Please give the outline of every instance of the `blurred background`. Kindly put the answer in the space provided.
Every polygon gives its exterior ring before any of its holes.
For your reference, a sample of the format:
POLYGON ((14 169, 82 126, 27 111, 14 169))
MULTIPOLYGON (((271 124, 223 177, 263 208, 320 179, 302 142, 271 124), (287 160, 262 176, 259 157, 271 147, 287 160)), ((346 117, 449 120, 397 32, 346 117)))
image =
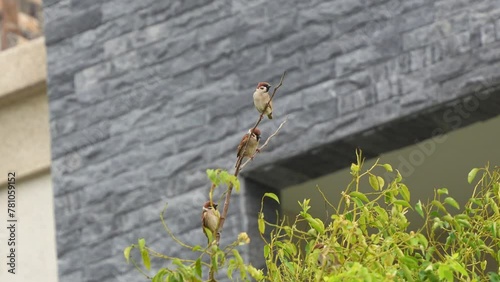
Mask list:
MULTIPOLYGON (((173 256, 192 256, 167 237, 158 216, 167 202, 166 222, 178 237, 190 244, 205 244, 199 221, 203 202, 207 199, 209 187, 205 170, 211 168, 233 169, 239 139, 259 118, 250 97, 260 80, 276 85, 285 70, 288 74, 274 101, 274 120, 264 120, 260 127, 265 141, 287 116, 287 124, 241 175, 242 191, 233 199, 222 237, 222 244, 233 241, 239 232, 247 231, 253 241, 242 249, 246 259, 258 267, 262 266, 256 220, 263 192, 279 193, 282 203, 280 207, 268 206, 269 215, 278 207, 282 215, 295 215, 303 198, 311 198, 313 213, 322 219, 328 215, 316 186, 334 203, 350 180, 348 170, 355 157, 355 148, 362 149, 369 165, 379 158, 400 171, 412 193, 412 203, 432 197, 432 189, 445 187, 462 204, 472 191, 466 180, 470 168, 499 164, 500 120, 500 2, 496 0, 309 0, 305 1, 151 0, 0 0, 0 174, 0 208, 7 202, 7 172, 16 171, 18 231, 18 274, 12 275, 0 268, 0 281, 145 281, 123 258, 123 249, 143 237, 154 250, 173 256)), ((5 265, 7 232, 0 227, 0 265, 5 265)), ((153 260, 153 270, 165 265, 163 261, 153 260)), ((7 213, 1 210, 0 221, 6 223, 7 213)))

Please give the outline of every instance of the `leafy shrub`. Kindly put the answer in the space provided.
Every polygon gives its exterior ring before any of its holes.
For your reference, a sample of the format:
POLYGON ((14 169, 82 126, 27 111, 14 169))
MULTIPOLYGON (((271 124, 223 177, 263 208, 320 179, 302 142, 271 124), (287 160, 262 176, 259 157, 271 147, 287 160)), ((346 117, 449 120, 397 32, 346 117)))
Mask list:
MULTIPOLYGON (((475 168, 468 174, 468 182, 472 183, 480 175, 469 199, 464 207, 460 207, 445 188, 435 190, 433 199, 424 204, 420 200, 413 207, 410 203, 410 189, 405 185, 399 172, 394 170, 396 177, 388 183, 375 172, 393 171, 391 165, 377 163, 363 172, 363 161, 361 153, 357 151, 357 163, 351 165, 352 181, 342 193, 339 203, 335 206, 325 197, 325 202, 335 211, 328 223, 312 216, 309 212, 311 202, 307 199, 300 203, 301 210, 291 225, 285 225, 285 218, 276 223, 267 222, 261 209, 258 219, 259 230, 264 241, 263 259, 267 268, 259 270, 244 262, 237 249, 239 245, 247 244, 250 240, 244 232, 233 243, 221 249, 216 244, 203 248, 199 246, 190 247, 176 239, 165 224, 166 230, 177 242, 199 254, 199 258, 192 261, 173 258, 157 253, 145 246, 142 238, 137 245, 133 245, 125 249, 125 257, 129 261, 131 249, 137 248, 142 255, 144 267, 149 268, 149 254, 173 261, 174 268, 162 268, 152 277, 152 281, 202 281, 204 268, 212 272, 225 270, 228 277, 234 280, 279 281, 482 281, 500 281, 499 269, 500 253, 500 168, 475 168), (406 215, 410 213, 416 213, 424 220, 422 226, 414 231, 408 231, 409 223, 406 215), (366 177, 373 191, 368 193, 361 193, 361 183, 366 177), (263 236, 266 229, 270 229, 270 236, 263 236), (209 256, 211 260, 204 260, 203 256, 209 256), (487 272, 487 267, 497 272, 487 272), (307 228, 298 228, 305 224, 307 228)), ((207 172, 213 185, 235 185, 238 180, 219 170, 216 175, 213 170, 207 172)), ((279 202, 278 197, 270 192, 264 195, 279 202)), ((134 260, 137 269, 142 270, 134 260)))

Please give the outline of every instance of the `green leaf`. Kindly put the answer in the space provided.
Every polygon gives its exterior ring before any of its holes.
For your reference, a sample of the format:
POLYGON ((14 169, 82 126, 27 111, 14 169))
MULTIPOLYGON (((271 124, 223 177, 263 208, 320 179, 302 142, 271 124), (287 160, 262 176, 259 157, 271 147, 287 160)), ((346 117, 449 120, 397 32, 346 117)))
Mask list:
POLYGON ((399 171, 400 170, 395 170, 397 171, 397 175, 395 179, 396 183, 399 183, 402 179, 402 177, 399 171))
POLYGON ((345 214, 345 219, 349 220, 350 221, 354 220, 353 219, 353 213, 354 212, 350 211, 349 212, 345 214))
POLYGON ((169 273, 168 272, 165 268, 163 268, 159 270, 157 274, 153 277, 152 282, 163 282, 164 280, 164 276, 169 273))
POLYGON ((433 200, 431 203, 436 207, 443 211, 443 212, 448 213, 446 209, 442 204, 442 203, 436 200, 433 200))
POLYGON ((351 174, 353 173, 357 173, 359 170, 359 166, 356 164, 352 163, 351 166, 351 174))
POLYGON ((201 258, 198 258, 195 263, 195 272, 197 276, 197 277, 201 278, 202 276, 202 271, 201 258))
POLYGON ((401 183, 399 185, 400 191, 402 195, 404 200, 408 202, 410 201, 410 193, 408 188, 405 184, 401 183))
POLYGON ((404 257, 400 257, 397 259, 401 262, 400 263, 404 264, 410 268, 412 269, 416 268, 414 269, 418 268, 418 263, 417 259, 411 256, 402 256, 404 257))
POLYGON ((378 176, 377 175, 377 179, 379 184, 380 189, 382 189, 384 187, 385 183, 384 179, 382 177, 378 176))
POLYGON ((474 168, 469 172, 468 177, 468 183, 471 184, 474 179, 475 178, 477 173, 480 169, 478 168, 474 168))
POLYGON ((264 218, 262 213, 260 213, 258 220, 258 228, 260 233, 263 234, 264 234, 265 230, 265 225, 264 218))
POLYGON ((228 279, 229 277, 232 281, 233 279, 233 273, 236 268, 237 268, 235 259, 230 259, 229 262, 227 269, 227 273, 228 279))
POLYGON ((144 249, 145 245, 145 240, 144 238, 140 238, 138 241, 139 249, 141 253, 144 249))
POLYGON ((132 251, 133 246, 128 246, 128 247, 124 249, 124 256, 127 262, 128 263, 129 263, 130 255, 131 249, 132 251))
POLYGON ((489 201, 488 201, 495 215, 499 215, 500 213, 498 206, 494 199, 495 198, 489 198, 489 201))
POLYGON ((492 282, 500 282, 500 275, 498 273, 492 272, 488 272, 489 281, 492 282))
POLYGON ((193 252, 202 250, 203 248, 199 245, 197 245, 193 247, 192 250, 193 252))
POLYGON ((270 253, 270 249, 269 245, 265 245, 264 248, 264 257, 267 258, 268 258, 268 257, 270 253))
MULTIPOLYGON (((215 269, 219 268, 218 267, 217 255, 212 255, 211 258, 211 266, 215 269)), ((216 245, 213 246, 216 247, 216 245)))
POLYGON ((152 282, 161 282, 162 280, 161 281, 162 276, 160 279, 159 274, 158 272, 154 277, 153 276, 152 282))
POLYGON ((350 196, 353 197, 357 198, 365 202, 369 202, 368 198, 363 193, 354 191, 350 193, 350 196))
POLYGON ((419 200, 416 205, 415 208, 415 209, 419 215, 423 218, 424 218, 424 215, 421 201, 419 200))
POLYGON ((247 264, 246 269, 251 276, 257 281, 259 281, 263 280, 264 277, 263 276, 262 270, 259 270, 252 266, 252 265, 248 265, 247 264))
POLYGON ((456 201, 456 200, 451 197, 447 197, 446 199, 445 197, 444 203, 445 203, 457 209, 461 209, 459 207, 459 205, 456 201))
POLYGON ((395 204, 403 206, 410 208, 411 208, 411 206, 407 201, 403 200, 395 200, 394 199, 393 204, 395 204))
POLYGON ((297 250, 295 245, 289 242, 287 242, 283 244, 283 248, 286 252, 287 253, 292 257, 296 256, 297 250))
POLYGON ((236 176, 229 174, 227 174, 226 179, 227 180, 226 184, 232 184, 236 192, 239 192, 240 190, 240 184, 239 180, 236 176))
POLYGON ((238 263, 238 264, 242 264, 244 263, 242 258, 239 253, 238 250, 234 249, 232 251, 233 255, 238 263))
POLYGON ((362 207, 364 206, 363 202, 358 198, 354 197, 352 199, 355 203, 357 207, 362 207))
POLYGON ((317 231, 313 228, 310 228, 307 233, 308 235, 314 238, 316 238, 318 235, 317 231))
POLYGON ((438 273, 440 281, 441 280, 445 279, 448 281, 452 282, 453 280, 453 273, 448 265, 440 265, 438 269, 438 273))
POLYGON ((377 176, 376 176, 372 174, 370 174, 369 177, 369 182, 372 188, 377 191, 380 190, 380 184, 378 180, 377 176))
POLYGON ((379 206, 375 206, 374 208, 378 215, 377 218, 384 222, 387 222, 388 220, 388 216, 387 211, 382 208, 379 206))
POLYGON ((150 270, 151 264, 150 266, 150 261, 149 254, 147 250, 143 249, 141 252, 142 260, 143 258, 143 263, 146 269, 149 270, 150 270))
POLYGON ((493 237, 493 238, 497 238, 497 224, 496 222, 492 222, 490 225, 490 229, 492 233, 493 237))
POLYGON ((471 228, 472 227, 468 220, 461 219, 457 219, 457 222, 463 226, 469 228, 471 228))
POLYGON ((407 265, 403 264, 401 264, 401 269, 402 269, 406 279, 406 281, 411 281, 412 279, 412 270, 411 272, 407 265))
POLYGON ((287 268, 288 268, 289 272, 289 273, 293 275, 295 271, 294 265, 290 262, 286 262, 284 263, 287 268))
POLYGON ((459 262, 455 261, 450 261, 450 265, 453 269, 454 271, 458 272, 463 275, 466 276, 467 276, 467 272, 466 270, 459 262))
POLYGON ((425 247, 423 248, 427 248, 428 246, 428 241, 426 237, 422 234, 421 233, 417 233, 416 236, 419 240, 419 242, 425 247))
POLYGON ((383 167, 387 170, 385 171, 392 172, 393 170, 393 169, 391 165, 389 164, 384 164, 383 167))
POLYGON ((437 193, 440 195, 444 194, 448 195, 448 189, 446 188, 439 188, 441 189, 437 189, 437 193))
POLYGON ((306 217, 306 219, 312 228, 314 228, 318 233, 323 234, 324 232, 324 225, 322 221, 318 218, 313 218, 310 216, 308 217, 306 217))
POLYGON ((299 206, 302 207, 303 211, 303 213, 307 213, 307 212, 310 208, 309 204, 310 200, 311 199, 304 199, 302 203, 298 201, 299 206))
POLYGON ((207 169, 206 172, 209 179, 212 183, 217 185, 217 175, 216 170, 212 169, 207 169))
POLYGON ((457 238, 454 232, 450 232, 446 240, 445 245, 447 248, 452 245, 451 244, 457 240, 457 238))
POLYGON ((206 227, 202 228, 205 230, 208 240, 209 244, 211 242, 213 242, 213 235, 210 229, 208 228, 204 228, 206 227))
POLYGON ((312 251, 314 250, 315 242, 314 240, 309 240, 305 247, 305 251, 307 255, 308 254, 312 251))
POLYGON ((265 193, 263 197, 268 197, 275 200, 279 205, 280 203, 279 199, 277 195, 273 193, 265 193))

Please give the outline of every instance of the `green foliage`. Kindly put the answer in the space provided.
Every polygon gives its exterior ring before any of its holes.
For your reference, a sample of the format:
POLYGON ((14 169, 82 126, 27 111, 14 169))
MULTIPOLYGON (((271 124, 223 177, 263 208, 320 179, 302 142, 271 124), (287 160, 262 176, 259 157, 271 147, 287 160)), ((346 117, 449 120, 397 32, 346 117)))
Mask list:
POLYGON ((206 173, 211 182, 216 186, 220 186, 222 184, 229 185, 227 186, 232 185, 237 192, 238 192, 240 188, 240 184, 238 178, 232 174, 225 170, 219 169, 214 170, 212 169, 207 169, 206 173))
MULTIPOLYGON (((144 238, 139 239, 137 244, 130 245, 124 249, 124 256, 127 262, 132 262, 138 271, 146 277, 154 282, 192 281, 193 282, 202 281, 203 274, 203 270, 207 269, 210 271, 217 272, 222 268, 226 267, 228 277, 235 278, 234 271, 239 274, 238 279, 247 281, 250 276, 255 277, 264 277, 262 270, 256 269, 250 265, 245 264, 236 247, 250 244, 250 239, 246 233, 240 233, 234 242, 223 248, 219 248, 215 243, 205 247, 199 246, 191 246, 178 240, 166 224, 163 217, 166 207, 161 213, 160 217, 167 234, 178 244, 191 252, 198 253, 198 258, 194 260, 184 259, 168 256, 157 252, 147 246, 144 238), (151 270, 151 257, 159 258, 170 261, 172 266, 163 268, 157 271, 152 277, 145 272, 151 270), (136 248, 141 256, 142 264, 142 268, 131 256, 131 252, 136 248)), ((212 184, 210 198, 214 189, 221 185, 226 185, 239 191, 240 185, 239 180, 233 175, 224 170, 219 169, 215 170, 209 169, 206 174, 212 184)), ((266 196, 280 203, 278 197, 272 193, 266 193, 266 196)), ((214 236, 208 229, 205 229, 211 243, 214 236)), ((200 235, 203 234, 200 229, 200 235)))
MULTIPOLYGON (((311 204, 308 198, 298 203, 301 209, 291 224, 284 218, 275 223, 266 221, 263 211, 264 199, 269 198, 279 203, 278 195, 266 193, 261 200, 261 210, 258 216, 258 228, 265 245, 262 251, 265 269, 258 269, 245 263, 238 250, 238 246, 248 244, 250 239, 246 233, 241 233, 233 243, 222 249, 213 244, 205 248, 178 243, 201 255, 195 260, 184 260, 159 254, 147 247, 143 239, 124 250, 126 260, 131 261, 142 271, 130 257, 131 250, 137 248, 141 255, 144 268, 149 269, 149 255, 172 261, 173 267, 160 269, 153 277, 145 276, 155 281, 202 281, 208 272, 222 272, 234 281, 447 281, 500 281, 498 270, 500 259, 500 168, 474 168, 467 177, 469 183, 475 182, 470 198, 464 206, 459 205, 446 188, 435 189, 433 198, 426 203, 419 200, 411 201, 411 190, 403 182, 401 174, 390 165, 376 163, 365 171, 362 157, 358 151, 356 163, 351 165, 352 181, 342 193, 339 203, 334 207, 327 198, 325 202, 335 211, 326 221, 313 217, 310 213, 311 204), (422 218, 423 224, 415 230, 409 230, 408 215, 413 213, 422 218), (384 179, 379 175, 387 172, 394 172, 394 179, 384 179), (497 272, 487 272, 487 262, 493 264, 497 272), (362 188, 363 182, 368 184, 369 192, 362 188)), ((207 175, 214 185, 240 185, 227 172, 220 170, 208 170, 207 175)), ((167 227, 170 236, 176 240, 167 227)))
POLYGON ((358 162, 351 165, 352 181, 343 193, 339 205, 334 207, 326 198, 325 200, 335 212, 327 223, 309 214, 310 200, 306 199, 299 203, 301 210, 293 223, 289 227, 284 219, 276 224, 263 221, 270 230, 271 238, 265 239, 264 256, 268 272, 259 281, 498 281, 500 274, 493 272, 486 273, 487 258, 496 263, 496 270, 500 261, 500 215, 498 208, 500 197, 500 169, 474 169, 469 174, 468 181, 472 183, 478 171, 485 171, 473 189, 471 198, 463 209, 445 188, 436 189, 434 197, 429 203, 423 204, 419 199, 412 209, 410 189, 403 183, 401 174, 396 170, 395 178, 387 183, 376 173, 377 167, 383 167, 387 171, 393 171, 392 166, 377 163, 366 171, 362 171, 363 163, 359 153, 358 162), (409 224, 407 217, 409 213, 417 213, 424 221, 423 225, 415 231, 407 231, 409 224), (360 187, 363 178, 368 178, 368 182, 374 192, 362 193, 360 187), (449 208, 455 209, 455 215, 450 213, 449 208), (298 228, 306 224, 307 228, 298 228))

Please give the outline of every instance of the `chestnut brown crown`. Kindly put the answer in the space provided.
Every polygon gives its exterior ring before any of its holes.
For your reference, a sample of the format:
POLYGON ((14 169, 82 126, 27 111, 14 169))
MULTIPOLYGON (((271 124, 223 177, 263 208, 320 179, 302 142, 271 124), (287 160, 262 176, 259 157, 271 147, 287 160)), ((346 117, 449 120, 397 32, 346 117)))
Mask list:
POLYGON ((257 86, 257 89, 263 89, 264 91, 264 87, 266 91, 270 91, 269 90, 271 86, 271 84, 267 82, 259 82, 257 86))
POLYGON ((206 201, 203 207, 203 208, 207 209, 211 207, 214 207, 212 208, 217 209, 218 204, 210 202, 211 201, 206 201))
POLYGON ((259 139, 261 134, 261 133, 260 129, 256 128, 255 128, 253 132, 259 139))

